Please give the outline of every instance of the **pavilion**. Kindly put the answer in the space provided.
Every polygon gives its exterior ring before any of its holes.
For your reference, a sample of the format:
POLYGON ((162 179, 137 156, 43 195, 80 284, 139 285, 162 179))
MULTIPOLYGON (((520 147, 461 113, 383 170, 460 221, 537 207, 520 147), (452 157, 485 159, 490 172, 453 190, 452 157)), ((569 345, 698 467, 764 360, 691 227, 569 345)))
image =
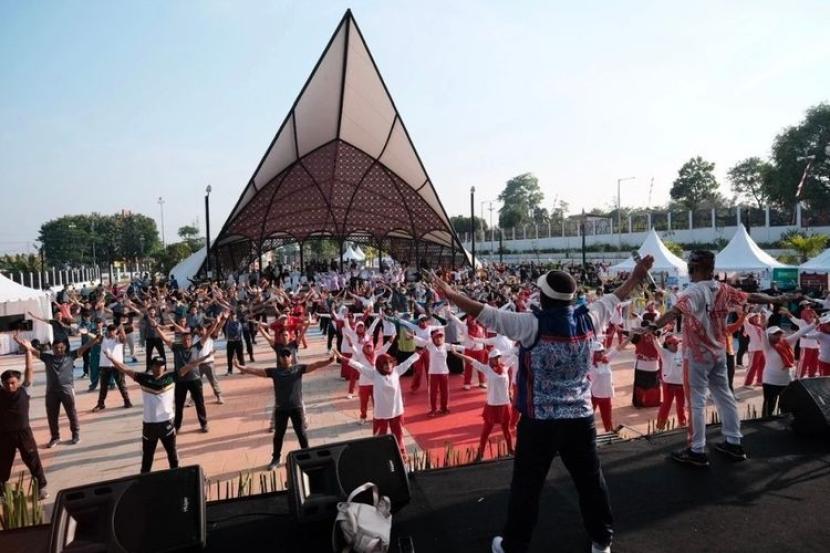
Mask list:
POLYGON ((368 245, 411 265, 461 265, 469 262, 405 126, 352 15, 346 12, 215 241, 212 251, 222 269, 243 267, 269 250, 291 243, 299 243, 301 261, 304 247, 311 240, 330 239, 339 243, 342 258, 345 241, 368 245))

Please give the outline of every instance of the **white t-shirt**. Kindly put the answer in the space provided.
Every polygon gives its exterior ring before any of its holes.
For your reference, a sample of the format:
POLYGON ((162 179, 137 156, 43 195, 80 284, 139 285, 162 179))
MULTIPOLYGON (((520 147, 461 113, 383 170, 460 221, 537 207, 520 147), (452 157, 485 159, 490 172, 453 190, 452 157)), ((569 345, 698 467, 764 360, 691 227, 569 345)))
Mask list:
POLYGON ((608 351, 607 355, 608 363, 591 364, 589 372, 589 378, 591 382, 591 396, 598 398, 614 398, 613 374, 610 363, 613 359, 619 355, 619 350, 608 351))
POLYGON ((501 374, 497 374, 489 365, 475 360, 472 365, 479 371, 485 374, 488 380, 487 397, 486 401, 488 405, 497 406, 510 404, 509 388, 510 386, 510 375, 509 368, 505 365, 501 374))
POLYGON ((683 352, 680 346, 676 352, 673 352, 664 347, 659 347, 659 351, 661 358, 663 383, 681 385, 683 384, 683 352))
POLYGON ((417 345, 425 348, 429 355, 429 367, 428 374, 433 375, 440 375, 449 374, 449 369, 447 363, 448 350, 452 349, 459 353, 463 353, 465 347, 445 343, 440 346, 436 346, 431 340, 424 340, 417 336, 414 337, 417 345))
POLYGON ((359 371, 361 376, 365 375, 371 379, 373 387, 373 418, 378 419, 391 419, 400 416, 404 413, 404 408, 399 378, 404 373, 419 359, 419 354, 413 354, 402 363, 396 366, 389 375, 383 375, 374 368, 358 362, 353 359, 349 359, 349 365, 359 371))
POLYGON ((113 367, 113 363, 104 354, 108 353, 112 356, 113 360, 123 363, 124 357, 123 355, 124 351, 123 343, 117 338, 112 338, 104 337, 101 346, 101 353, 99 367, 113 367))
POLYGON ((209 335, 208 337, 200 339, 201 347, 198 351, 194 353, 197 359, 204 356, 209 354, 208 358, 201 363, 206 364, 213 364, 215 361, 215 346, 214 341, 209 335))

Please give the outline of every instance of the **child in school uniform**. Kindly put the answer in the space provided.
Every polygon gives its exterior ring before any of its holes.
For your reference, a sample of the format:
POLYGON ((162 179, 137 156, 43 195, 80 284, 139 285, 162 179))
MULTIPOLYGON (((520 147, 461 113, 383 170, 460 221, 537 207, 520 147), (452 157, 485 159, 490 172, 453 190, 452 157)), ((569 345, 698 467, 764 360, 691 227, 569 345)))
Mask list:
POLYGON ((675 335, 667 335, 659 352, 661 357, 662 373, 662 399, 657 418, 657 428, 661 430, 666 428, 669 412, 674 401, 677 419, 680 426, 686 426, 685 394, 683 384, 683 358, 680 339, 675 335))

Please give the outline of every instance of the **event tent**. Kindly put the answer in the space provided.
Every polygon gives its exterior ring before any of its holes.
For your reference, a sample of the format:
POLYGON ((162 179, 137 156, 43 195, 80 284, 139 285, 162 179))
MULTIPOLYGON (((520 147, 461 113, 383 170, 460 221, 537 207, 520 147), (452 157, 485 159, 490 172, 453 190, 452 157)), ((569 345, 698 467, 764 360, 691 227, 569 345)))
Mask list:
MULTIPOLYGON (((370 244, 400 261, 464 264, 463 248, 361 33, 350 11, 347 11, 226 221, 214 244, 218 262, 223 268, 243 266, 263 253, 287 243, 324 239, 370 244)), ((284 55, 291 55, 291 48, 282 50, 284 55)))
POLYGON ((191 284, 191 280, 195 280, 197 274, 206 260, 206 247, 203 247, 180 262, 170 270, 169 275, 174 276, 180 288, 185 289, 191 284))
POLYGON ((826 249, 819 255, 810 259, 799 266, 799 270, 803 272, 818 273, 830 273, 830 249, 826 249))
POLYGON ((361 261, 363 261, 367 258, 365 254, 361 249, 359 245, 356 245, 354 249, 355 254, 359 257, 361 261))
MULTIPOLYGON (((652 268, 652 272, 659 273, 666 273, 671 276, 687 276, 687 270, 686 262, 682 259, 674 254, 668 249, 660 238, 656 231, 652 228, 638 250, 639 256, 644 257, 648 255, 654 256, 654 264, 652 268)), ((610 268, 609 272, 629 272, 633 270, 635 263, 632 257, 610 268)))
POLYGON ((777 268, 784 268, 788 266, 778 261, 759 247, 751 237, 743 225, 739 225, 736 233, 724 249, 716 255, 715 264, 716 271, 723 272, 759 272, 771 270, 777 268))
MULTIPOLYGON (((26 319, 30 318, 26 313, 30 312, 47 320, 52 319, 51 298, 48 292, 32 289, 17 283, 1 274, 0 275, 0 316, 24 315, 26 319)), ((44 343, 50 343, 53 337, 51 325, 34 320, 32 332, 23 334, 29 339, 37 339, 44 343)), ((12 347, 9 334, 4 334, 0 344, 0 353, 8 353, 16 350, 16 346, 12 347)))
POLYGON ((350 244, 344 252, 342 258, 345 261, 350 261, 348 262, 354 261, 358 262, 364 260, 354 250, 350 244))

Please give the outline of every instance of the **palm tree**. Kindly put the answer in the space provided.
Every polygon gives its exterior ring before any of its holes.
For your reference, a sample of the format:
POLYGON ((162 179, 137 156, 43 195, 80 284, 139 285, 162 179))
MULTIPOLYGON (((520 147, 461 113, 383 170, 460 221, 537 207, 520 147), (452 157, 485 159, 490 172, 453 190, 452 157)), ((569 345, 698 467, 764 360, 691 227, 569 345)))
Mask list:
POLYGON ((783 245, 788 248, 795 250, 799 257, 799 262, 802 263, 822 252, 827 245, 828 237, 824 235, 811 235, 807 236, 799 234, 795 234, 787 238, 783 241, 783 245))

